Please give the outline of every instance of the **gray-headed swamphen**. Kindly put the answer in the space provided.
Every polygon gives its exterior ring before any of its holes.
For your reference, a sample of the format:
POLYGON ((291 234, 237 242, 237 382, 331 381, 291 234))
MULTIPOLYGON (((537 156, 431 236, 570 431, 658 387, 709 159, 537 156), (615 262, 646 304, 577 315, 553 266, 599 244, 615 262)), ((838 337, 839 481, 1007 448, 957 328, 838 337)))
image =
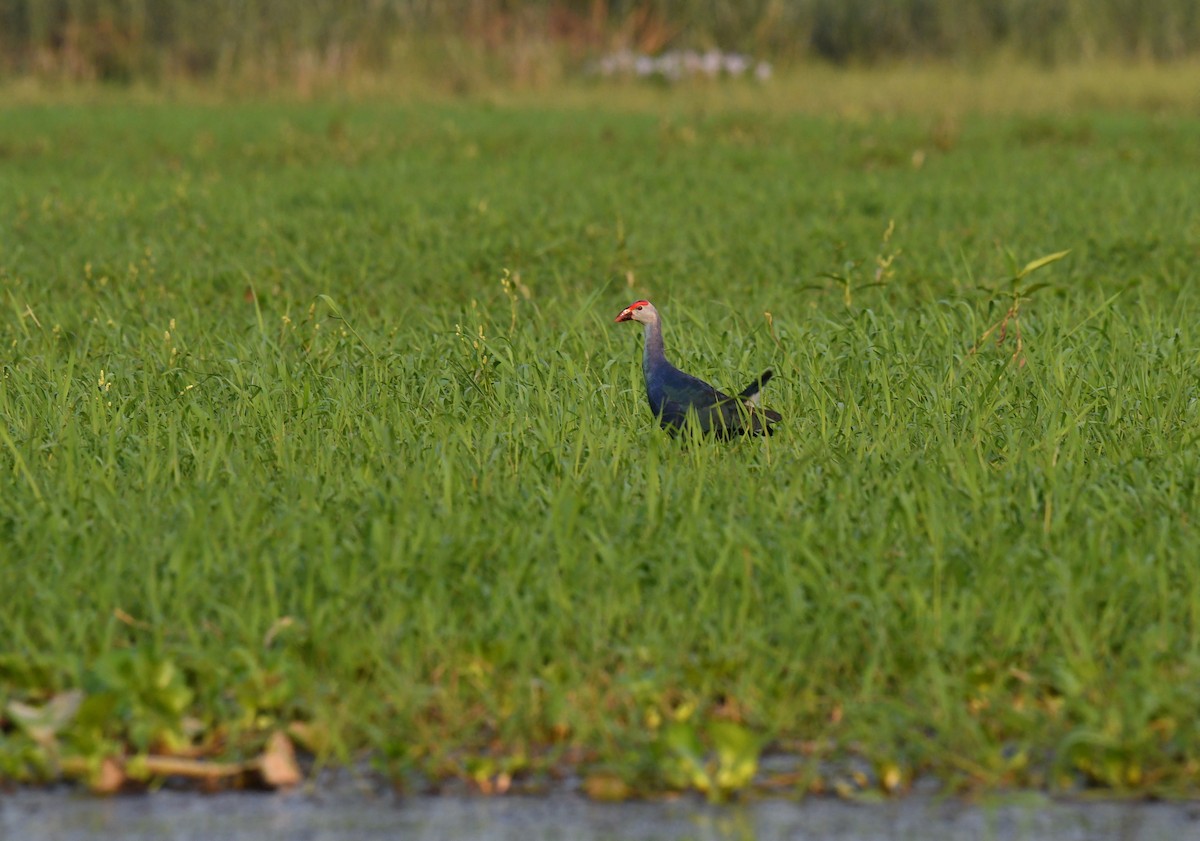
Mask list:
POLYGON ((773 424, 783 419, 778 412, 756 406, 761 390, 773 375, 769 369, 735 397, 728 396, 707 383, 676 368, 665 358, 659 313, 649 301, 640 300, 623 309, 614 321, 636 321, 644 325, 643 371, 647 396, 652 411, 659 420, 662 428, 673 434, 682 429, 691 413, 702 432, 724 439, 740 435, 771 433, 773 424))

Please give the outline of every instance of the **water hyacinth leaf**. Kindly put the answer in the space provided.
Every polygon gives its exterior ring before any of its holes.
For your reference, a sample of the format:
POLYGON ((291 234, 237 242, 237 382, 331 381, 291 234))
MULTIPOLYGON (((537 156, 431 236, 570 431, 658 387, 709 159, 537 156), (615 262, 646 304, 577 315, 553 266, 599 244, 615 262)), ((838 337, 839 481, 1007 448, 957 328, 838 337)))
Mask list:
POLYGON ((684 722, 673 722, 664 729, 661 739, 667 754, 664 762, 663 773, 667 783, 677 788, 695 788, 706 793, 712 789, 712 783, 705 760, 705 751, 699 735, 692 724, 684 722))
POLYGON ((716 784, 724 791, 734 791, 745 787, 751 783, 757 771, 762 742, 762 738, 747 728, 734 722, 718 721, 709 725, 708 733, 717 754, 716 784))
POLYGON ((123 711, 128 723, 128 738, 139 750, 148 750, 158 744, 175 751, 188 742, 183 721, 195 695, 187 684, 185 675, 172 661, 159 657, 149 649, 121 649, 110 652, 98 659, 84 682, 89 687, 88 704, 94 697, 123 711))
POLYGON ((115 729, 119 701, 117 695, 111 692, 94 692, 86 695, 81 704, 68 735, 72 746, 86 753, 90 753, 104 745, 107 739, 107 731, 115 729))

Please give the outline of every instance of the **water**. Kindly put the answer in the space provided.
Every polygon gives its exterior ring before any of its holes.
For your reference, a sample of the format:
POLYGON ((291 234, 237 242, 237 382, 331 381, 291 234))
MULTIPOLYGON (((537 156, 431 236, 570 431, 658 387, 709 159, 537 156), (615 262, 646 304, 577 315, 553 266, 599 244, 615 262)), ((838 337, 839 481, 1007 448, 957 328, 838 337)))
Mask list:
POLYGON ((0 793, 0 841, 210 841, 253 841, 276 838, 298 841, 344 841, 472 839, 495 841, 772 841, 776 839, 863 841, 1183 841, 1200 838, 1200 804, 1124 803, 1062 803, 1034 796, 973 805, 918 796, 872 805, 858 805, 833 799, 811 798, 798 802, 780 800, 716 807, 691 799, 646 803, 599 804, 566 792, 537 797, 482 798, 454 796, 335 795, 236 793, 208 795, 168 791, 103 799, 67 790, 0 793))

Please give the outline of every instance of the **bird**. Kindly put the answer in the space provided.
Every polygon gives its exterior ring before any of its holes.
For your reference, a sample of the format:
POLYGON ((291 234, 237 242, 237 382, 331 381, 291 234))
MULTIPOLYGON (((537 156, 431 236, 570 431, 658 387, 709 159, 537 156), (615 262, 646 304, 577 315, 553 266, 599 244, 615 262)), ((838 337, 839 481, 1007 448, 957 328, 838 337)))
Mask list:
POLYGON ((635 321, 644 325, 643 373, 648 401, 662 428, 672 435, 677 434, 693 416, 701 432, 723 440, 739 436, 773 433, 773 425, 783 419, 780 413, 757 406, 762 389, 774 374, 768 369, 735 397, 731 397, 704 381, 680 370, 670 363, 665 356, 660 317, 655 307, 648 300, 639 300, 624 309, 617 315, 615 322, 635 321))

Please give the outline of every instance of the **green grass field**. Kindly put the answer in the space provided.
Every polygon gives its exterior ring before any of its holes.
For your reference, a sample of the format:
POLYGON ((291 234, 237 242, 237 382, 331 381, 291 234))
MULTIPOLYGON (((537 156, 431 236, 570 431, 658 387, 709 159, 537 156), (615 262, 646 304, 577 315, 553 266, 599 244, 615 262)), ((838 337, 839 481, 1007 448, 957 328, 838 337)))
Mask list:
POLYGON ((791 114, 658 91, 648 107, 468 103, 7 105, 0 120, 0 780, 97 777, 103 761, 174 753, 229 761, 255 756, 278 729, 328 763, 370 761, 390 775, 465 776, 487 791, 576 768, 596 796, 691 787, 717 795, 746 786, 761 750, 798 754, 799 772, 757 780, 775 792, 904 790, 915 776, 934 774, 953 790, 1012 786, 1195 794, 1200 773, 1200 202, 1200 121, 1193 112, 1074 109, 1059 115, 791 114), (786 416, 773 439, 682 446, 658 431, 642 395, 640 330, 612 318, 639 296, 659 305, 673 362, 730 389, 773 367, 765 404, 786 416), (845 757, 867 761, 867 776, 836 776, 845 757), (1030 261, 1071 252, 1015 281, 1030 261))

